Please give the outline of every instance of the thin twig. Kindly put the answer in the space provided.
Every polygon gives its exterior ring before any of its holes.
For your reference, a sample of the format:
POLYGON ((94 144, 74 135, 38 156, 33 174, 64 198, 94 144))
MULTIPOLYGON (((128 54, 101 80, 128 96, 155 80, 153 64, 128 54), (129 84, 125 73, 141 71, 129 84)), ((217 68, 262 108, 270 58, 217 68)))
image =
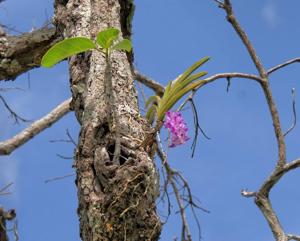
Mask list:
POLYGON ((300 62, 300 58, 295 58, 290 60, 289 60, 283 63, 269 69, 267 72, 268 75, 282 68, 294 63, 298 63, 300 62))
POLYGON ((63 139, 51 140, 48 142, 53 143, 60 142, 71 143, 76 147, 77 145, 75 141, 71 135, 68 129, 66 129, 66 134, 68 138, 69 139, 63 139))
POLYGON ((68 160, 72 160, 73 158, 74 157, 70 157, 59 154, 56 154, 56 156, 58 156, 60 158, 68 160))
POLYGON ((141 83, 145 85, 155 91, 157 95, 162 96, 164 92, 164 87, 160 84, 147 76, 144 75, 140 73, 135 69, 134 72, 134 79, 135 79, 141 83))
POLYGON ((9 112, 10 114, 18 125, 19 121, 19 120, 23 122, 31 122, 31 121, 24 118, 20 116, 14 111, 12 109, 8 104, 2 95, 0 95, 0 98, 3 103, 5 107, 9 112))
POLYGON ((13 185, 13 182, 10 183, 6 185, 1 189, 0 190, 0 195, 3 195, 3 192, 9 188, 9 187, 13 185))
POLYGON ((49 127, 53 124, 70 111, 70 106, 71 98, 70 98, 59 105, 49 113, 47 115, 31 124, 31 125, 13 137, 5 141, 0 142, 0 155, 7 155, 9 154, 17 148, 25 143, 41 132, 45 129, 49 127))
POLYGON ((201 238, 201 230, 199 221, 195 212, 195 208, 200 209, 208 213, 208 211, 199 206, 194 202, 192 193, 187 181, 182 175, 182 174, 175 170, 171 168, 167 160, 163 150, 161 148, 157 148, 158 155, 161 160, 164 167, 166 171, 167 176, 166 181, 164 188, 165 190, 169 183, 171 186, 179 207, 179 212, 181 216, 182 222, 182 231, 181 235, 183 240, 192 240, 189 226, 187 221, 186 212, 186 207, 190 207, 194 216, 199 232, 199 241, 201 238), (182 194, 179 192, 182 191, 182 194), (187 192, 187 195, 184 193, 187 192))
POLYGON ((293 121, 291 126, 284 134, 285 137, 287 135, 295 128, 297 120, 296 109, 296 105, 295 90, 296 89, 292 88, 292 105, 293 117, 293 121))
POLYGON ((75 173, 71 173, 73 174, 68 174, 66 175, 53 178, 45 180, 44 183, 46 184, 50 182, 61 180, 69 177, 75 176, 75 173))

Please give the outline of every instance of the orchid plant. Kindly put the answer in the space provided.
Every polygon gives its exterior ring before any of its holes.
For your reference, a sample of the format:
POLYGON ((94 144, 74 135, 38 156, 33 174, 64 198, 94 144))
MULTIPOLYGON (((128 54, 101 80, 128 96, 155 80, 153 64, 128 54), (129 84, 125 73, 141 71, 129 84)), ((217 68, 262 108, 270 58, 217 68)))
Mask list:
POLYGON ((166 119, 164 125, 171 133, 171 144, 168 146, 173 147, 184 143, 188 140, 187 133, 188 129, 183 119, 182 115, 178 111, 174 112, 170 111, 170 110, 184 95, 193 90, 201 86, 207 82, 198 79, 202 77, 208 73, 206 72, 201 72, 193 74, 197 69, 210 59, 207 57, 201 59, 194 64, 175 80, 169 82, 166 87, 164 93, 162 97, 155 95, 151 96, 146 102, 146 106, 147 110, 146 117, 152 125, 156 119, 156 126, 159 126, 159 123, 163 122, 166 115, 166 119))

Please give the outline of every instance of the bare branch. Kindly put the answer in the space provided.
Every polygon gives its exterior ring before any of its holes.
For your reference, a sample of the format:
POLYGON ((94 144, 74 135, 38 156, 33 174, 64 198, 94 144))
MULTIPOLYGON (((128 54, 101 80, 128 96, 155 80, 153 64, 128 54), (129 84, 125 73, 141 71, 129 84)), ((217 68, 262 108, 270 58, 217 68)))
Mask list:
POLYGON ((289 234, 287 236, 288 240, 293 240, 300 241, 300 236, 289 234))
POLYGON ((236 32, 237 33, 247 49, 250 56, 257 69, 258 70, 261 77, 264 78, 267 76, 266 72, 261 62, 258 57, 254 48, 247 35, 240 25, 236 18, 235 17, 230 0, 225 0, 223 5, 222 8, 226 11, 227 15, 226 17, 228 22, 232 25, 236 32))
POLYGON ((272 92, 269 83, 268 74, 282 67, 282 65, 275 67, 268 72, 266 71, 258 57, 249 39, 237 20, 234 15, 230 0, 224 0, 224 3, 220 6, 227 12, 227 19, 241 39, 247 49, 249 54, 259 73, 261 80, 258 81, 263 89, 264 93, 272 119, 278 147, 278 158, 277 165, 275 169, 262 186, 258 192, 249 192, 245 190, 242 191, 242 195, 246 197, 255 197, 255 202, 266 219, 273 234, 276 240, 281 241, 285 241, 288 239, 272 206, 269 197, 271 189, 285 173, 299 166, 298 161, 286 164, 286 150, 284 136, 280 123, 278 111, 272 96, 272 92))
POLYGON ((255 197, 256 196, 256 192, 252 192, 245 189, 244 188, 241 192, 241 195, 245 197, 255 197))
POLYGON ((7 141, 0 142, 0 155, 7 155, 26 142, 45 129, 49 127, 70 111, 70 106, 71 98, 70 98, 59 105, 48 114, 39 120, 38 120, 33 123, 27 128, 21 132, 10 139, 6 140, 7 141))
POLYGON ((293 117, 293 121, 291 126, 284 134, 284 138, 287 135, 295 128, 297 120, 296 109, 296 103, 295 94, 295 90, 296 89, 292 88, 292 103, 293 117))
POLYGON ((159 148, 157 149, 158 153, 159 157, 160 157, 163 164, 165 168, 167 175, 167 179, 168 181, 171 185, 173 189, 179 208, 181 216, 182 222, 182 240, 185 240, 185 236, 187 237, 187 241, 192 241, 192 238, 188 222, 187 223, 187 219, 185 209, 185 205, 184 205, 176 183, 175 182, 173 178, 174 173, 173 171, 167 162, 166 157, 164 154, 164 152, 159 148))
POLYGON ((49 179, 48 179, 44 181, 45 183, 46 184, 50 182, 56 181, 68 178, 69 177, 75 176, 75 173, 71 173, 71 174, 64 175, 62 176, 56 177, 49 179))
POLYGON ((224 78, 229 79, 234 78, 238 78, 251 79, 259 82, 263 80, 259 77, 259 76, 251 74, 241 73, 235 72, 231 72, 233 73, 222 73, 216 74, 212 76, 205 79, 206 84, 214 81, 215 80, 224 78))
POLYGON ((155 91, 157 95, 162 96, 164 92, 164 87, 162 85, 148 77, 140 73, 135 69, 134 72, 134 79, 135 79, 141 83, 145 85, 155 91))
POLYGON ((196 90, 193 90, 189 97, 179 106, 178 111, 182 110, 185 105, 186 105, 189 101, 191 105, 194 118, 193 119, 195 128, 194 126, 194 132, 195 132, 191 148, 192 150, 192 154, 191 156, 193 159, 195 151, 197 143, 198 136, 199 134, 199 129, 200 131, 206 139, 210 139, 201 127, 199 123, 199 119, 198 114, 193 98, 194 95, 196 90))
POLYGON ((0 38, 0 80, 14 80, 18 76, 23 73, 29 70, 40 66, 40 62, 42 57, 49 48, 55 43, 60 40, 54 28, 49 28, 45 27, 35 31, 18 36, 11 36, 5 35, 0 38))
POLYGON ((283 166, 286 162, 286 150, 284 138, 280 123, 278 111, 273 99, 271 90, 269 84, 268 75, 260 60, 259 59, 253 46, 245 32, 240 25, 235 16, 233 12, 232 5, 230 0, 224 0, 222 8, 226 11, 227 15, 226 17, 228 21, 232 26, 244 44, 249 54, 259 73, 261 79, 260 83, 267 101, 269 109, 271 114, 278 147, 278 160, 277 165, 283 166))
POLYGON ((0 190, 0 195, 3 195, 3 192, 6 191, 9 187, 13 185, 13 182, 10 183, 6 185, 2 188, 0 190))
POLYGON ((5 107, 9 112, 11 116, 15 121, 15 123, 19 123, 19 120, 23 122, 30 122, 30 120, 25 119, 17 114, 16 112, 12 110, 12 109, 8 104, 2 95, 0 95, 0 98, 3 103, 5 107))
POLYGON ((268 75, 282 68, 294 63, 298 63, 300 62, 300 58, 295 58, 290 60, 289 60, 272 68, 267 71, 267 73, 268 75))
POLYGON ((64 139, 52 140, 48 141, 52 143, 58 142, 62 142, 71 143, 76 147, 77 145, 76 141, 74 139, 71 135, 68 129, 66 129, 66 134, 68 138, 69 139, 64 139))

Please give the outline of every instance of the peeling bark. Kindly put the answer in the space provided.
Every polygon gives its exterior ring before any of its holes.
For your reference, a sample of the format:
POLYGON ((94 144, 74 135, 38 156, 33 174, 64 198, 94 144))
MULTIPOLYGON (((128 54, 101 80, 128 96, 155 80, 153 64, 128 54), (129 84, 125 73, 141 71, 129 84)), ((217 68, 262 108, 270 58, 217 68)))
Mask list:
POLYGON ((21 74, 36 67, 40 67, 41 58, 50 47, 55 43, 60 40, 58 37, 54 28, 42 28, 35 31, 18 36, 10 36, 0 32, 0 80, 13 80, 21 74))
MULTIPOLYGON (((78 213, 80 221, 80 234, 83 241, 91 241, 109 240, 113 241, 128 240, 132 241, 139 240, 158 240, 161 228, 161 223, 156 212, 155 201, 159 194, 159 180, 154 163, 148 153, 138 147, 150 130, 149 124, 139 113, 136 91, 134 87, 129 58, 123 52, 115 51, 111 56, 111 73, 114 98, 116 103, 112 107, 117 114, 120 127, 121 154, 117 164, 112 162, 115 144, 117 139, 115 120, 111 123, 104 85, 105 69, 106 65, 104 56, 95 51, 71 57, 69 63, 71 88, 73 96, 72 107, 81 126, 79 140, 74 163, 77 173, 76 183, 78 190, 78 198, 79 202, 78 213)), ((55 24, 64 33, 64 37, 83 36, 95 38, 98 32, 108 27, 115 27, 122 30, 124 37, 124 23, 124 6, 132 1, 123 0, 122 4, 116 0, 71 0, 67 1, 57 0, 55 4, 55 24)))

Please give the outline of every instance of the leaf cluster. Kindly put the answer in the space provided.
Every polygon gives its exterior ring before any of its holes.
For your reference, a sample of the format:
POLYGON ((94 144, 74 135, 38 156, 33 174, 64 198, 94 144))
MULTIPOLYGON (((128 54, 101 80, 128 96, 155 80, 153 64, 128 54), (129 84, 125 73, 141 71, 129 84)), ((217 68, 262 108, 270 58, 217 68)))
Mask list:
POLYGON ((171 109, 184 95, 193 90, 199 87, 205 83, 204 79, 203 81, 198 79, 202 77, 208 73, 206 72, 201 72, 193 74, 198 68, 209 60, 209 57, 204 57, 195 63, 191 66, 181 75, 176 79, 169 82, 165 89, 163 96, 154 95, 149 98, 146 103, 147 112, 146 117, 152 124, 156 117, 157 122, 162 121, 167 111, 171 109))
POLYGON ((132 48, 131 40, 125 39, 118 41, 120 30, 113 28, 109 28, 99 32, 97 36, 96 41, 86 37, 76 37, 65 39, 59 42, 54 45, 47 51, 43 57, 41 62, 41 66, 46 67, 51 67, 63 60, 76 54, 91 50, 97 50, 105 54, 107 58, 112 50, 118 50, 130 52, 132 48))

